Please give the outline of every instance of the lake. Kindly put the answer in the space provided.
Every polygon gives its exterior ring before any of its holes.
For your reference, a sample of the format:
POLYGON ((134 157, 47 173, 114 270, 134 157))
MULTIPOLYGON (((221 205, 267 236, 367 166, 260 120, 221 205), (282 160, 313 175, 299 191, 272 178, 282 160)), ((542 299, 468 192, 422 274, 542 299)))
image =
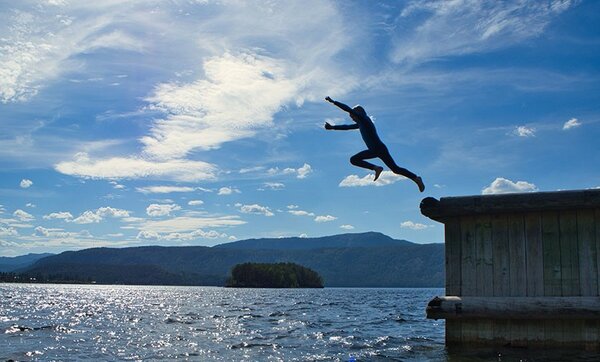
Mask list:
POLYGON ((507 354, 492 350, 463 355, 450 355, 444 347, 444 322, 425 319, 425 306, 432 297, 445 294, 443 289, 357 289, 347 288, 303 289, 237 289, 206 287, 110 286, 88 285, 0 284, 0 360, 170 360, 175 359, 205 361, 388 361, 458 360, 489 361, 536 360, 522 350, 507 354))

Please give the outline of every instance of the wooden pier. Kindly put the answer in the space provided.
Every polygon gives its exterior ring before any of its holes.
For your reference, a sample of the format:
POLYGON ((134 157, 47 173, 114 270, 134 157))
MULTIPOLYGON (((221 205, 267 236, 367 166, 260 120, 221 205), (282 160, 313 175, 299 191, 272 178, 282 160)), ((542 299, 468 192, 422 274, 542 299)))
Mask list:
POLYGON ((568 347, 600 350, 600 190, 567 191, 440 198, 425 198, 421 203, 421 212, 430 218, 445 224, 446 296, 435 297, 427 306, 427 317, 434 319, 446 319, 446 345, 451 346, 462 346, 471 344, 552 347, 568 347))

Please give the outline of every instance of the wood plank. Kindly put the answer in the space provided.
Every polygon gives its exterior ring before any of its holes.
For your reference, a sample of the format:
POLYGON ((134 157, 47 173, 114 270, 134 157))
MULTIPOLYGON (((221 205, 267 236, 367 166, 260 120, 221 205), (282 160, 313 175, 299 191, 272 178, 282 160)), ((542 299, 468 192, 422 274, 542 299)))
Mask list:
POLYGON ((444 222, 445 218, 464 215, 472 216, 485 214, 542 211, 573 209, 596 208, 600 207, 600 190, 566 190, 568 191, 527 193, 519 194, 487 195, 452 197, 445 197, 438 200, 431 198, 424 199, 421 204, 421 210, 422 214, 436 220, 444 222))
POLYGON ((600 342, 599 325, 600 321, 594 320, 585 320, 583 327, 582 339, 585 345, 585 350, 594 350, 598 349, 600 342))
POLYGON ((527 330, 528 340, 530 345, 541 346, 544 344, 545 336, 545 329, 543 320, 530 320, 527 326, 527 330))
POLYGON ((510 338, 512 347, 523 347, 527 346, 528 342, 528 327, 529 321, 524 320, 520 320, 510 320, 510 338))
POLYGON ((544 271, 543 256, 542 233, 542 220, 541 213, 537 212, 525 214, 525 231, 527 258, 526 264, 527 276, 527 290, 526 295, 531 296, 544 296, 544 271))
POLYGON ((462 321, 458 320, 447 320, 445 323, 445 331, 446 329, 445 338, 445 342, 447 346, 456 345, 462 343, 462 321))
POLYGON ((493 278, 493 296, 508 296, 510 291, 509 270, 508 227, 507 215, 492 215, 492 240, 493 278))
POLYGON ((432 319, 515 319, 523 320, 528 319, 540 320, 545 319, 554 320, 558 318, 566 320, 600 319, 600 297, 595 296, 589 297, 530 297, 526 296, 520 297, 443 296, 442 296, 433 298, 428 304, 426 310, 427 318, 432 319))
POLYGON ((475 235, 475 218, 466 216, 467 217, 461 217, 460 227, 461 235, 461 292, 463 296, 469 296, 476 295, 477 288, 476 287, 476 258, 475 235))
POLYGON ((544 295, 549 296, 562 296, 561 277, 561 263, 559 231, 558 212, 554 211, 546 211, 542 213, 542 233, 543 253, 544 275, 544 295))
POLYGON ((476 296, 493 296, 493 271, 492 248, 492 232, 491 217, 488 215, 484 215, 476 218, 475 231, 476 258, 477 288, 476 296))
POLYGON ((445 254, 446 258, 445 262, 446 270, 446 295, 462 295, 461 292, 461 242, 460 219, 456 217, 448 220, 445 226, 445 254))
POLYGON ((509 268, 510 296, 526 296, 527 292, 527 278, 526 259, 527 261, 525 238, 525 228, 523 214, 513 214, 508 216, 509 232, 509 268))
POLYGON ((577 210, 577 231, 579 259, 579 268, 580 290, 582 296, 598 296, 598 271, 596 241, 596 227, 594 217, 594 210, 577 210))
POLYGON ((563 296, 575 296, 580 295, 579 268, 577 236, 577 219, 575 210, 566 210, 559 213, 560 244, 561 260, 561 288, 563 296))

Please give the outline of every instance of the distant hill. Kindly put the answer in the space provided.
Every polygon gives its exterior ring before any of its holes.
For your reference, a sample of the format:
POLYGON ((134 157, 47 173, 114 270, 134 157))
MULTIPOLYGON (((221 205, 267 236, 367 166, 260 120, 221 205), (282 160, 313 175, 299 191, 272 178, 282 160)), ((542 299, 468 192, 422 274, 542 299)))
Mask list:
POLYGON ((250 239, 217 245, 214 248, 245 249, 260 249, 283 250, 296 250, 311 249, 334 248, 371 247, 410 245, 410 242, 403 240, 397 240, 378 232, 368 232, 364 233, 344 234, 330 236, 310 238, 288 237, 290 238, 272 238, 250 239))
POLYGON ((337 235, 318 238, 251 239, 210 247, 162 247, 156 246, 121 248, 95 248, 63 253, 40 259, 26 270, 31 274, 54 275, 63 280, 67 280, 74 276, 87 280, 91 279, 99 283, 142 284, 217 285, 224 285, 233 265, 247 262, 264 263, 292 262, 314 270, 322 276, 326 286, 367 287, 442 287, 444 280, 444 244, 417 244, 401 240, 395 240, 379 233, 337 235))
POLYGON ((25 268, 29 266, 38 260, 45 257, 50 256, 55 254, 47 253, 41 254, 29 254, 21 256, 13 257, 0 257, 0 272, 10 272, 25 268))

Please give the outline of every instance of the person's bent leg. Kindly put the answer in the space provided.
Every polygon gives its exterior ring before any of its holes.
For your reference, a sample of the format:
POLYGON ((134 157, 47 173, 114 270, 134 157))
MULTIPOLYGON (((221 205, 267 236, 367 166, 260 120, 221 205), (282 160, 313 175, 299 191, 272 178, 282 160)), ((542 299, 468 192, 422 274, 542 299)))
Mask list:
POLYGON ((360 152, 357 154, 351 157, 350 161, 353 165, 375 171, 375 173, 373 181, 377 181, 380 175, 383 171, 383 167, 377 166, 363 160, 368 159, 375 158, 377 157, 377 153, 373 151, 369 150, 365 150, 360 152))
POLYGON ((365 159, 369 159, 376 158, 377 154, 374 152, 370 150, 366 150, 358 153, 352 156, 350 159, 351 164, 355 166, 372 170, 376 170, 378 166, 377 166, 366 161, 365 160, 365 159))

